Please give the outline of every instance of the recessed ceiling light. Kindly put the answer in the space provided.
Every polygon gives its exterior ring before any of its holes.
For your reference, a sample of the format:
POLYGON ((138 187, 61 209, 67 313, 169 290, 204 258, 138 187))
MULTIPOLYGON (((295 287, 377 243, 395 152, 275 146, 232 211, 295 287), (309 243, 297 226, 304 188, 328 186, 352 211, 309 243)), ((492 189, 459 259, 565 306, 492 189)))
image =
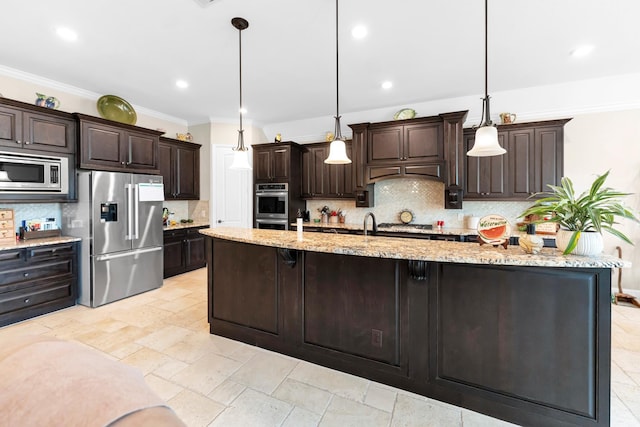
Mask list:
POLYGON ((352 29, 351 33, 354 38, 359 39, 365 38, 368 32, 366 27, 362 25, 357 25, 352 29))
POLYGON ((592 52, 594 48, 594 46, 590 45, 584 45, 578 47, 570 52, 571 56, 576 57, 582 57, 586 56, 592 52))
POLYGON ((72 42, 77 40, 78 36, 76 32, 73 30, 69 28, 65 27, 59 27, 56 31, 57 35, 62 39, 66 41, 72 42))
POLYGON ((392 88, 393 84, 391 81, 384 81, 381 85, 382 89, 388 89, 392 88))
POLYGON ((187 82, 183 80, 177 80, 176 82, 176 86, 179 88, 183 89, 188 88, 189 85, 188 82, 187 82))

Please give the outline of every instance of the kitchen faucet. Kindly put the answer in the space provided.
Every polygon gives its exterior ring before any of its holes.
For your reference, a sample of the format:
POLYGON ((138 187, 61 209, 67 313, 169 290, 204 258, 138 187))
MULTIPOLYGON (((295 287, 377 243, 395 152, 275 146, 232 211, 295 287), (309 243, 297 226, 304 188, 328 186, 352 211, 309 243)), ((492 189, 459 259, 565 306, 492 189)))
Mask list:
POLYGON ((368 212, 364 217, 363 227, 364 229, 364 236, 367 236, 367 225, 368 217, 372 217, 372 234, 376 235, 377 231, 377 225, 375 217, 373 213, 372 212, 368 212))

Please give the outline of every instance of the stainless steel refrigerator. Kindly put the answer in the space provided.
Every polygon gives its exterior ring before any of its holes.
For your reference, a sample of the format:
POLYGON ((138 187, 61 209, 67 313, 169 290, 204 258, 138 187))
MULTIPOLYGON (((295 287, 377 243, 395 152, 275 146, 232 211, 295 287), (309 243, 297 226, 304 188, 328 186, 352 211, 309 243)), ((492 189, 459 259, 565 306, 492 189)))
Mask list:
POLYGON ((83 305, 95 307, 163 286, 163 244, 162 211, 163 192, 162 176, 96 171, 78 172, 78 202, 62 205, 62 230, 64 234, 82 238, 80 269, 80 289, 78 302, 83 305))

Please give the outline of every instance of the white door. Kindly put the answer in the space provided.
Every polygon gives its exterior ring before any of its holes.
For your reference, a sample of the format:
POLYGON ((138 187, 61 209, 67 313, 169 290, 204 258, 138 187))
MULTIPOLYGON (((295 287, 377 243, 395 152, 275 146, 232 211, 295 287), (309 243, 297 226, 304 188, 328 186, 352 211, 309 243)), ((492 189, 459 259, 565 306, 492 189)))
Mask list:
MULTIPOLYGON (((211 174, 211 185, 212 193, 210 211, 210 221, 211 227, 231 227, 252 228, 253 223, 252 206, 253 191, 252 186, 252 170, 233 170, 229 168, 233 160, 233 145, 221 145, 213 144, 211 153, 212 157, 211 164, 215 166, 211 174)), ((249 159, 252 159, 251 151, 249 151, 249 159)))

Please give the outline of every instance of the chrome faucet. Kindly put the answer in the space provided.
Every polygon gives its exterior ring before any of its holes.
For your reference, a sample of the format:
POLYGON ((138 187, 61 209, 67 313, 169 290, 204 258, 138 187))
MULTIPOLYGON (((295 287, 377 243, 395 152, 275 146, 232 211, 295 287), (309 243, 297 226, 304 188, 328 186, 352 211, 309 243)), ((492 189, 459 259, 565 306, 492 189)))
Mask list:
POLYGON ((367 236, 367 227, 368 217, 372 217, 372 234, 376 234, 377 232, 377 225, 375 217, 373 213, 372 212, 368 212, 364 217, 363 227, 364 229, 364 236, 367 236))

